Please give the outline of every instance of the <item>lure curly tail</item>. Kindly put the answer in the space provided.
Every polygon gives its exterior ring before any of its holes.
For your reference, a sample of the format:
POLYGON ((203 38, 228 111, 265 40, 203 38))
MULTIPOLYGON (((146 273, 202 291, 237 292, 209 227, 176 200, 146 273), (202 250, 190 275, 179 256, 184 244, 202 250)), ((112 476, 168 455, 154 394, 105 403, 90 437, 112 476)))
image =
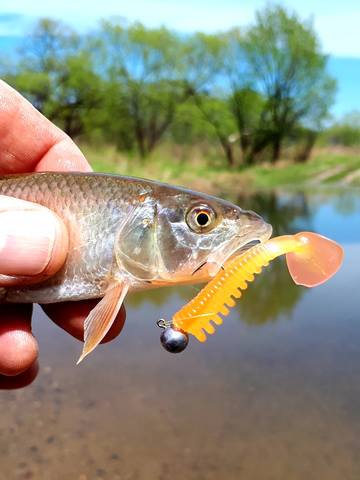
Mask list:
POLYGON ((173 324, 176 328, 192 334, 201 342, 206 341, 206 334, 213 334, 215 330, 214 324, 220 325, 223 321, 220 315, 225 316, 229 313, 229 308, 235 306, 235 300, 241 297, 242 293, 255 278, 255 274, 259 274, 272 260, 281 255, 286 254, 287 265, 291 276, 296 284, 312 287, 322 284, 332 277, 340 267, 343 259, 343 248, 335 242, 317 234, 309 232, 302 232, 295 235, 280 236, 258 245, 229 261, 222 270, 200 291, 196 297, 187 304, 173 316, 173 324))

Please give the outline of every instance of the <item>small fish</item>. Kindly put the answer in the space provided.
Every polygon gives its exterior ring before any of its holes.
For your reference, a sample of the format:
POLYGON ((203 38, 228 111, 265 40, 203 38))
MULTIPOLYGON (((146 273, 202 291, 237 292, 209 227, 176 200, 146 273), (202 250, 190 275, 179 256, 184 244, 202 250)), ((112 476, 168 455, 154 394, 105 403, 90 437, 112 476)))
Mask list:
POLYGON ((182 188, 143 179, 113 175, 90 173, 62 173, 45 172, 0 177, 0 194, 38 203, 49 208, 62 218, 69 233, 69 251, 63 267, 51 278, 42 278, 39 283, 27 285, 0 289, 0 301, 22 303, 51 303, 103 297, 86 319, 84 327, 84 346, 79 362, 98 345, 110 328, 128 292, 176 284, 205 282, 217 273, 225 261, 256 241, 263 242, 270 238, 273 228, 254 212, 244 210, 224 200, 182 188))

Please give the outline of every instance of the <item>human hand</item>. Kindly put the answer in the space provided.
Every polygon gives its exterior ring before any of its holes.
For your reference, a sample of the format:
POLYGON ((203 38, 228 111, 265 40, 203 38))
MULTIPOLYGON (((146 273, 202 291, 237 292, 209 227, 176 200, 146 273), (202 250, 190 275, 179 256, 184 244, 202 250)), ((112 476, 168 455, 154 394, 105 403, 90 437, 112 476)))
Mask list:
MULTIPOLYGON (((91 171, 90 166, 81 152, 71 139, 42 115, 26 100, 6 83, 0 80, 0 174, 19 173, 37 171, 91 171)), ((24 281, 21 276, 34 277, 45 273, 49 275, 56 273, 66 258, 67 246, 67 232, 61 220, 51 211, 39 205, 0 195, 0 288, 12 285, 21 285, 24 281)), ((37 371, 38 344, 31 332, 31 322, 32 306, 4 304, 0 306, 0 388, 17 388, 27 385, 36 377, 37 371)), ((55 323, 75 337, 82 340, 84 320, 97 301, 68 302, 43 306, 45 311, 55 323)), ((125 310, 123 307, 104 341, 109 341, 119 334, 125 321, 125 310)))

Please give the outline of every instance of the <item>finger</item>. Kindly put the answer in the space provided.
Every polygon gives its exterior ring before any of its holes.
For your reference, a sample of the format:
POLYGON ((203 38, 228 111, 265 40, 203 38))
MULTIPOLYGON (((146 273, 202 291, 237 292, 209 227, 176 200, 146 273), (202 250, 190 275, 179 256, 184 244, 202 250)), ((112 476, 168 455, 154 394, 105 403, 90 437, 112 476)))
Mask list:
MULTIPOLYGON (((0 196, 0 275, 26 277, 33 277, 38 281, 57 272, 65 261, 68 249, 68 236, 66 228, 61 219, 53 212, 42 206, 10 197, 0 196)), ((26 279, 0 277, 0 285, 10 285, 24 283, 26 279)))
POLYGON ((36 360, 29 369, 18 375, 10 377, 4 375, 0 375, 0 390, 7 390, 18 389, 23 388, 29 385, 34 381, 37 376, 39 370, 39 366, 36 360))
MULTIPOLYGON (((67 302, 52 304, 42 305, 42 307, 45 312, 56 324, 79 340, 83 341, 84 327, 84 322, 89 313, 95 306, 99 300, 83 300, 85 301, 71 302, 67 302)), ((110 341, 120 334, 123 328, 125 322, 126 314, 123 304, 119 313, 111 328, 101 343, 105 343, 110 341)))
POLYGON ((31 332, 31 321, 32 305, 2 305, 1 309, 0 328, 0 374, 8 376, 14 376, 26 371, 36 361, 38 354, 38 344, 31 332))
POLYGON ((23 97, 6 83, 0 80, 0 173, 18 173, 36 170, 61 171, 65 170, 72 171, 91 171, 90 166, 81 152, 68 136, 48 120, 23 97))
POLYGON ((65 138, 61 139, 51 147, 38 163, 35 168, 35 171, 91 171, 92 169, 79 149, 69 137, 65 136, 65 138))

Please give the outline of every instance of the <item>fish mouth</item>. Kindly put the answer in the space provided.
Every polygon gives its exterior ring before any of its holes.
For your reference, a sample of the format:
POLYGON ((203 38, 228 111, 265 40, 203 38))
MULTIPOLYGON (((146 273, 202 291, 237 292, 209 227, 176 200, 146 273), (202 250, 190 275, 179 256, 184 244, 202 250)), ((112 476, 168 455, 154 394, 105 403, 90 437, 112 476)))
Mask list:
POLYGON ((264 242, 260 241, 262 240, 256 239, 254 240, 252 240, 236 249, 231 252, 224 261, 224 263, 231 259, 235 258, 235 257, 240 255, 244 253, 252 248, 257 245, 264 242))
POLYGON ((259 244, 259 243, 263 243, 260 240, 256 239, 257 240, 252 240, 245 244, 240 247, 231 254, 231 257, 233 257, 245 252, 251 248, 259 244))
MULTIPOLYGON (((247 243, 243 245, 231 253, 224 259, 224 263, 229 260, 247 251, 247 250, 262 242, 259 240, 252 240, 247 243)), ((217 271, 220 269, 224 269, 223 263, 219 263, 218 261, 208 259, 202 263, 192 272, 192 276, 193 276, 205 267, 210 265, 208 264, 213 264, 216 270, 217 271)), ((214 274, 215 273, 215 269, 211 269, 212 270, 214 274)))
POLYGON ((240 254, 245 252, 254 246, 260 243, 264 243, 266 241, 271 237, 272 233, 272 226, 262 220, 263 224, 254 234, 250 235, 236 235, 228 244, 222 252, 224 256, 223 261, 225 262, 229 259, 240 254))
POLYGON ((241 244, 241 240, 245 240, 243 235, 235 235, 232 239, 225 247, 223 246, 211 254, 208 259, 201 264, 193 271, 192 275, 194 275, 200 271, 205 267, 207 267, 210 275, 212 277, 219 271, 228 260, 245 252, 260 243, 263 243, 271 237, 272 233, 272 226, 264 221, 263 223, 263 228, 260 230, 250 239, 241 244))
MULTIPOLYGON (((262 232, 255 238, 242 245, 231 253, 230 257, 232 257, 240 254, 245 252, 251 248, 261 243, 268 241, 272 234, 272 226, 269 224, 264 222, 264 227, 262 232)), ((241 236, 238 236, 234 238, 241 238, 241 236)))

